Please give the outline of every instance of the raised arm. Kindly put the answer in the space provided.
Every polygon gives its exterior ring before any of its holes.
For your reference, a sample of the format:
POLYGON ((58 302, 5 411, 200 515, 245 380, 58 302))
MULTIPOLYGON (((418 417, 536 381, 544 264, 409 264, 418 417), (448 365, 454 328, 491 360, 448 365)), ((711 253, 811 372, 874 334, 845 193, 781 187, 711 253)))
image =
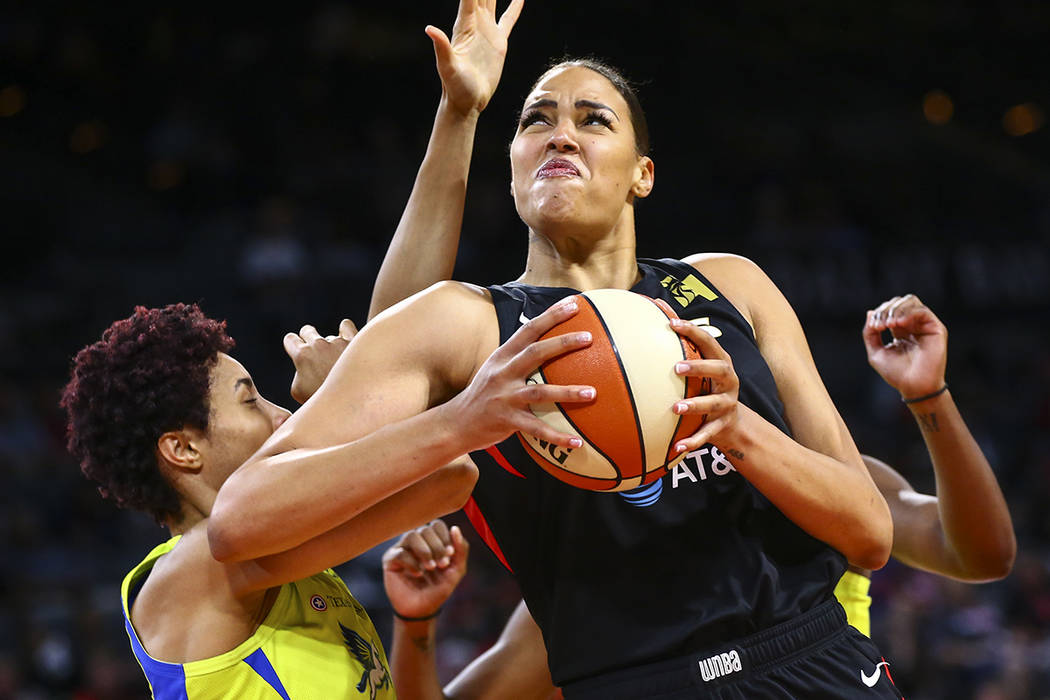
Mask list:
POLYGON ((993 471, 958 410, 945 382, 947 354, 947 328, 914 294, 893 298, 868 313, 863 335, 869 363, 887 383, 901 394, 918 424, 933 465, 936 482, 936 496, 917 493, 900 474, 884 462, 865 456, 865 463, 889 505, 894 523, 893 556, 911 566, 965 581, 984 581, 1002 578, 1010 572, 1016 553, 1016 540, 1007 506, 993 471), (880 335, 885 331, 891 332, 891 341, 884 344, 880 335))
POLYGON ((370 305, 369 318, 401 300, 437 282, 451 278, 460 234, 468 175, 478 117, 488 103, 498 84, 502 72, 509 36, 525 0, 512 0, 497 22, 495 0, 461 0, 451 40, 438 28, 429 25, 426 30, 433 43, 442 92, 427 150, 409 199, 378 274, 370 305))
POLYGON ((691 323, 678 323, 677 329, 695 342, 706 359, 694 362, 681 373, 711 376, 717 388, 710 395, 687 401, 685 410, 709 414, 709 420, 684 446, 692 450, 709 441, 731 456, 734 467, 800 528, 842 552, 852 563, 872 570, 882 567, 888 559, 892 541, 892 524, 887 504, 876 488, 862 462, 858 450, 830 398, 817 371, 801 327, 792 308, 768 277, 752 262, 736 255, 700 255, 686 260, 712 280, 752 324, 760 351, 773 375, 793 439, 737 400, 738 382, 728 355, 711 336, 691 323))

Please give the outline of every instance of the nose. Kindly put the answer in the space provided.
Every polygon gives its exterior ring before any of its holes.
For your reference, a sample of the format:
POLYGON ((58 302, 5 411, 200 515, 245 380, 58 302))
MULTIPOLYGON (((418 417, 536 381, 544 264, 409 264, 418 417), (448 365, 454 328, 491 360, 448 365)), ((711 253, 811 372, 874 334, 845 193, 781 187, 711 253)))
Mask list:
POLYGON ((291 412, 284 408, 271 403, 270 405, 272 422, 274 431, 275 431, 291 416, 291 412))
POLYGON ((578 144, 576 138, 575 126, 571 119, 562 119, 558 123, 550 135, 547 145, 547 149, 560 153, 573 153, 578 151, 578 144))

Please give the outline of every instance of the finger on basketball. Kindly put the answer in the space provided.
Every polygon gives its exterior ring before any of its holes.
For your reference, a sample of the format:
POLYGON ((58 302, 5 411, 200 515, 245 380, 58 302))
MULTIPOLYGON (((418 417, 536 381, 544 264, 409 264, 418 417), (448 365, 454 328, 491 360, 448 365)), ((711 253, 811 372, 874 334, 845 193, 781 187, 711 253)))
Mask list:
POLYGON ((704 358, 730 360, 730 356, 711 334, 695 324, 679 319, 671 319, 671 326, 680 335, 692 341, 704 358))
POLYGON ((588 331, 567 333, 536 341, 532 343, 519 352, 512 361, 509 367, 513 372, 530 373, 547 361, 565 353, 585 347, 591 344, 593 340, 592 334, 588 331))
POLYGON ((692 435, 676 443, 675 453, 678 454, 691 452, 696 450, 708 443, 711 442, 712 438, 725 428, 727 421, 723 416, 716 419, 706 421, 701 429, 692 435))
POLYGON ((582 385, 566 385, 528 384, 520 389, 518 393, 519 403, 522 407, 532 404, 567 403, 577 403, 593 401, 596 397, 596 391, 594 387, 582 385))
POLYGON ((550 307, 541 314, 530 320, 517 330, 504 345, 511 352, 518 352, 541 336, 553 327, 576 314, 579 308, 575 295, 550 307))
POLYGON ((736 398, 724 393, 713 393, 707 395, 680 400, 673 405, 672 410, 675 414, 700 414, 715 415, 723 413, 731 409, 736 402, 736 398))
POLYGON ((561 447, 574 448, 582 446, 582 441, 578 437, 559 432, 555 430, 539 419, 534 416, 529 415, 522 420, 518 430, 523 433, 531 435, 537 438, 561 447))
POLYGON ((319 339, 320 335, 314 326, 308 324, 302 327, 299 332, 300 336, 305 343, 309 343, 314 340, 319 339))
POLYGON ((736 376, 731 364, 721 359, 702 359, 700 360, 683 360, 676 362, 674 367, 675 373, 681 376, 700 377, 709 377, 716 381, 723 381, 736 376))

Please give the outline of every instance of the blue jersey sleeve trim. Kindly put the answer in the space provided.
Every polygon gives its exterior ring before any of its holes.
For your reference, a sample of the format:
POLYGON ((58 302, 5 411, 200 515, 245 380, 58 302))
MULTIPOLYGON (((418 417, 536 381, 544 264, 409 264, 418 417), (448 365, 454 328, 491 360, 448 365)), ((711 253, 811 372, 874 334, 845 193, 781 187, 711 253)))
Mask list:
POLYGON ((243 660, 250 667, 278 693, 283 700, 290 700, 289 696, 271 663, 262 649, 258 649, 243 660))
POLYGON ((141 645, 129 620, 125 617, 125 625, 135 655, 150 685, 155 700, 188 700, 185 681, 185 672, 182 664, 175 664, 158 661, 149 656, 141 645))

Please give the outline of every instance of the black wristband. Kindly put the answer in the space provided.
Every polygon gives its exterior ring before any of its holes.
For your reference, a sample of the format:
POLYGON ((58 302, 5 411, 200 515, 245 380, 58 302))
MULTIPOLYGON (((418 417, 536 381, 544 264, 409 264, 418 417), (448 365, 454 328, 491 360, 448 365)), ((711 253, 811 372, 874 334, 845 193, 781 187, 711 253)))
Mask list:
POLYGON ((440 607, 430 615, 418 617, 411 617, 402 615, 392 608, 391 609, 395 617, 403 621, 412 622, 427 621, 435 618, 442 612, 442 607, 440 607))
POLYGON ((902 402, 906 404, 912 404, 924 401, 938 396, 948 390, 948 386, 946 383, 941 389, 925 395, 913 398, 906 398, 902 397, 902 402))

